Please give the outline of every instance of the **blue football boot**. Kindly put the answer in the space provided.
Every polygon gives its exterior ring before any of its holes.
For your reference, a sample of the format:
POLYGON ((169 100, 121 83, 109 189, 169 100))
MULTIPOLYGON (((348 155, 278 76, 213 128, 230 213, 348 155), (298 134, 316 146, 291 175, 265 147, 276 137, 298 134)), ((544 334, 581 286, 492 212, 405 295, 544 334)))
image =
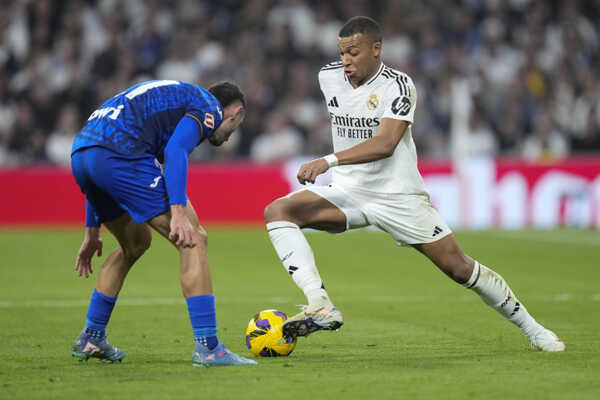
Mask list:
POLYGON ((225 344, 219 343, 214 349, 209 350, 204 346, 196 342, 193 357, 192 366, 197 367, 222 366, 235 365, 256 365, 257 362, 237 355, 226 348, 225 344))
POLYGON ((78 337, 72 347, 72 356, 77 358, 81 361, 87 361, 90 357, 113 363, 117 361, 121 362, 125 357, 126 354, 121 350, 107 342, 106 336, 100 337, 87 334, 84 329, 78 337))

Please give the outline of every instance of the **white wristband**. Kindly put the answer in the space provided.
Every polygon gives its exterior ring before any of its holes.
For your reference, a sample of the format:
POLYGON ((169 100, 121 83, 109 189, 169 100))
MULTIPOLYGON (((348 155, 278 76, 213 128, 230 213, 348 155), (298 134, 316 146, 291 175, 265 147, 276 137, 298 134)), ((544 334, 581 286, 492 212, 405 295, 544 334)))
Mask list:
POLYGON ((333 167, 338 166, 339 162, 339 161, 337 157, 334 153, 332 153, 322 158, 328 163, 329 168, 333 167))

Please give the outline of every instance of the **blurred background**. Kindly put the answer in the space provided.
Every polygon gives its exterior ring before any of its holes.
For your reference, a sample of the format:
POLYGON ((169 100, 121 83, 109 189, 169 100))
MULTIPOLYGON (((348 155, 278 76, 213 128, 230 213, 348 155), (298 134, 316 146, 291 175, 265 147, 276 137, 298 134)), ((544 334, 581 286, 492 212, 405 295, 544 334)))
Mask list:
POLYGON ((202 146, 193 154, 196 160, 248 159, 261 162, 283 160, 296 155, 329 153, 331 144, 327 115, 316 77, 320 66, 337 59, 337 34, 344 21, 355 15, 369 15, 379 22, 384 31, 383 62, 412 76, 418 88, 419 100, 413 132, 420 155, 432 158, 449 158, 451 115, 451 81, 459 76, 469 80, 473 104, 468 126, 470 153, 519 156, 531 159, 600 152, 600 1, 481 0, 427 1, 392 0, 351 1, 294 0, 203 1, 81 0, 4 0, 0 12, 0 165, 43 163, 67 164, 72 138, 93 110, 109 97, 135 83, 150 79, 178 79, 206 86, 217 80, 234 79, 248 95, 249 113, 241 133, 228 147, 216 152, 202 146))
MULTIPOLYGON (((423 162, 454 160, 455 172, 457 159, 511 157, 530 163, 554 163, 582 156, 596 160, 600 153, 600 0, 577 1, 505 0, 372 0, 368 1, 334 0, 204 0, 127 0, 4 0, 0 9, 0 165, 9 168, 37 165, 69 165, 72 139, 91 113, 107 98, 137 82, 152 79, 178 79, 206 86, 223 79, 235 80, 246 92, 249 112, 240 132, 221 149, 201 146, 192 153, 193 161, 218 162, 282 163, 304 156, 328 154, 331 150, 330 124, 316 77, 320 66, 338 59, 337 38, 340 27, 350 16, 367 15, 379 22, 384 32, 383 59, 386 64, 409 74, 417 86, 419 98, 413 135, 423 162)), ((590 202, 594 204, 597 189, 591 189, 590 202)), ((584 174, 589 184, 598 175, 584 174)))

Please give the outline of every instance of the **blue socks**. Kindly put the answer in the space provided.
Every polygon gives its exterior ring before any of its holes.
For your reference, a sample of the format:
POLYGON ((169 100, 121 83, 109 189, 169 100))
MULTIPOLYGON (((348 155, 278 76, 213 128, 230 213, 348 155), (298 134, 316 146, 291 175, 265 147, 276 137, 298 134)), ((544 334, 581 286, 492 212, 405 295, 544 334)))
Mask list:
POLYGON ((208 295, 194 296, 186 298, 190 318, 195 340, 195 342, 202 345, 210 350, 214 349, 218 344, 216 322, 216 316, 214 298, 213 294, 208 295))
POLYGON ((85 331, 89 336, 101 338, 105 336, 105 331, 117 299, 117 297, 111 297, 101 293, 95 289, 91 297, 87 314, 86 327, 85 331))
MULTIPOLYGON (((194 296, 186 298, 190 319, 194 334, 195 342, 211 350, 215 348, 219 342, 217 338, 216 317, 214 295, 210 295, 194 296)), ((88 310, 85 331, 88 336, 102 338, 105 336, 105 330, 118 297, 111 297, 101 293, 94 289, 88 310)))

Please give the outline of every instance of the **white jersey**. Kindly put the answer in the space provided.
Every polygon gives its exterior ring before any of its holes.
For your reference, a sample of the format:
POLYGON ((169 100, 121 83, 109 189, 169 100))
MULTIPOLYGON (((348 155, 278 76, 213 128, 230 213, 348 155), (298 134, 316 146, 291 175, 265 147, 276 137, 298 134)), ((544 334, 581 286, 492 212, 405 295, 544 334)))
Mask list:
POLYGON ((323 67, 319 73, 319 83, 327 104, 332 130, 334 151, 338 152, 350 148, 375 136, 383 118, 389 118, 408 121, 409 125, 391 157, 366 163, 338 166, 332 169, 332 177, 334 182, 343 186, 380 193, 427 194, 425 186, 417 167, 417 156, 411 130, 417 99, 416 90, 410 76, 386 66, 382 63, 377 73, 367 82, 356 88, 352 86, 345 75, 341 62, 334 62, 323 67))

